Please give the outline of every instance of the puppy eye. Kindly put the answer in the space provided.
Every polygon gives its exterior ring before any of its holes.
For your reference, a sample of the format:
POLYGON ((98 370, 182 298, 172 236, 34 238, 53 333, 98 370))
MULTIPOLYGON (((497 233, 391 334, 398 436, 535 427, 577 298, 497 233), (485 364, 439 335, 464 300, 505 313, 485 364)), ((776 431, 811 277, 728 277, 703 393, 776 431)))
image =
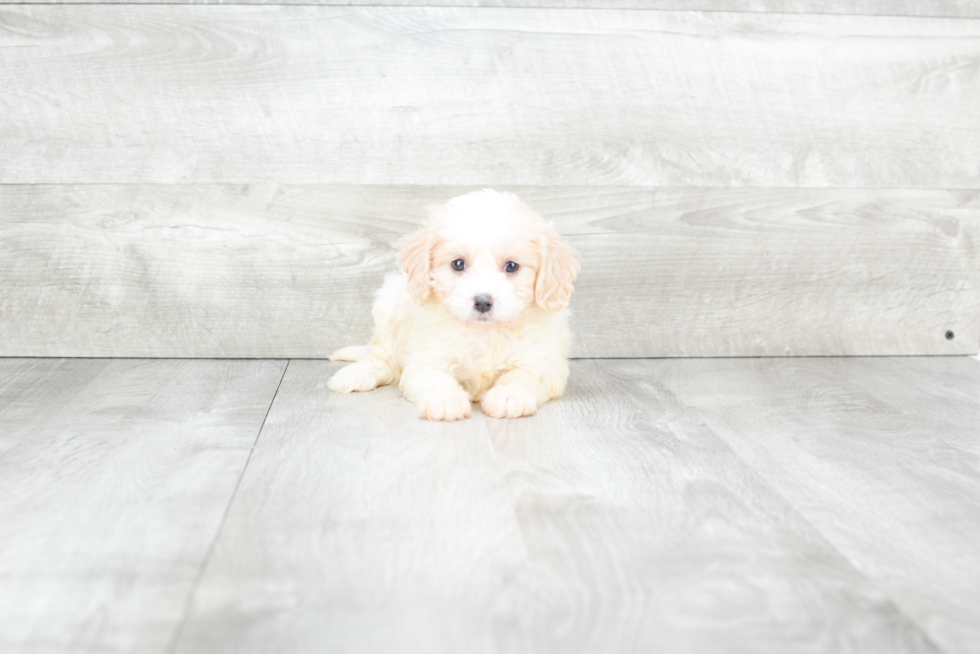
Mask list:
POLYGON ((462 271, 465 269, 466 265, 465 261, 461 259, 457 259, 452 262, 452 268, 457 271, 462 271))
POLYGON ((517 263, 512 261, 508 261, 504 267, 505 272, 509 273, 513 273, 517 271, 521 267, 517 263))

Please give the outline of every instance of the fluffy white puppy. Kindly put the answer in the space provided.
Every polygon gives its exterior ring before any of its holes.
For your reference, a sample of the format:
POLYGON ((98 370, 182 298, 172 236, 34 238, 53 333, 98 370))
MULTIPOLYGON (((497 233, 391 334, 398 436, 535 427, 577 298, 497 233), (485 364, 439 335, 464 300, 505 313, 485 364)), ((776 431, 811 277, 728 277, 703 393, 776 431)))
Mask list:
POLYGON ((336 392, 369 391, 381 385, 398 383, 403 395, 417 405, 420 418, 432 420, 458 420, 471 416, 471 402, 480 402, 485 414, 502 419, 532 415, 541 403, 561 395, 567 381, 570 335, 564 310, 569 301, 578 267, 576 255, 562 244, 551 226, 513 194, 484 190, 453 198, 446 204, 429 207, 427 223, 404 241, 399 257, 405 272, 388 274, 373 307, 375 331, 371 345, 343 348, 331 354, 330 359, 356 362, 338 371, 327 383, 336 392))

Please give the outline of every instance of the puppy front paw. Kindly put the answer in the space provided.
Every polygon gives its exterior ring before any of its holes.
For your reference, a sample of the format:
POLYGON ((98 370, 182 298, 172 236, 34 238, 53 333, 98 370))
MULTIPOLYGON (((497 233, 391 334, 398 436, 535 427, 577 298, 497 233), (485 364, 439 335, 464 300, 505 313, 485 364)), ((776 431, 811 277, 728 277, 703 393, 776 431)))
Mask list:
POLYGON ((379 381, 374 371, 367 366, 355 363, 341 369, 331 377, 327 384, 328 388, 333 391, 345 393, 370 391, 377 387, 379 381))
POLYGON ((469 395, 463 391, 448 393, 443 393, 424 396, 418 400, 418 412, 421 419, 437 421, 451 421, 469 418, 471 414, 471 401, 469 395))
POLYGON ((496 418, 517 418, 534 414, 537 407, 536 399, 533 393, 525 387, 518 384, 507 384, 500 386, 496 386, 487 391, 482 401, 481 406, 486 415, 496 418))

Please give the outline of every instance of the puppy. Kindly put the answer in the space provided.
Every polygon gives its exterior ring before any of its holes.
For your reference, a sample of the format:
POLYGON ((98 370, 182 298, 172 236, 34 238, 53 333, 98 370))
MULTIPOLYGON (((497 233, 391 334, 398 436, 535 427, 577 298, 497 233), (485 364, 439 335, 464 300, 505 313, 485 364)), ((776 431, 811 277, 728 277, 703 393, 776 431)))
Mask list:
POLYGON ((388 274, 372 308, 376 331, 370 345, 341 348, 328 358, 355 363, 339 370, 327 384, 335 392, 369 391, 381 385, 397 384, 405 397, 417 405, 420 419, 453 421, 470 417, 472 402, 480 402, 485 415, 497 418, 516 418, 533 414, 539 405, 562 394, 568 375, 567 353, 571 344, 566 311, 578 268, 577 255, 562 244, 552 226, 512 194, 483 190, 454 198, 446 204, 429 207, 426 224, 405 240, 398 256, 405 272, 388 274))

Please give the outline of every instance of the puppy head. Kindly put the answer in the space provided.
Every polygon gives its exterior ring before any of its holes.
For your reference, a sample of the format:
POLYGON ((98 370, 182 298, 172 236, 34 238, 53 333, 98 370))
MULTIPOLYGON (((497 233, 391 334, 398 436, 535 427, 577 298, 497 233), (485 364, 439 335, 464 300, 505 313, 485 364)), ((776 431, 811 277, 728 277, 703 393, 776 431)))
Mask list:
POLYGON ((517 321, 533 303, 549 311, 559 311, 568 305, 578 267, 576 255, 562 244, 552 227, 513 194, 485 190, 457 197, 445 204, 429 207, 426 225, 406 240, 399 256, 408 277, 408 291, 416 302, 423 304, 433 295, 452 317, 468 325, 492 327, 517 321))

